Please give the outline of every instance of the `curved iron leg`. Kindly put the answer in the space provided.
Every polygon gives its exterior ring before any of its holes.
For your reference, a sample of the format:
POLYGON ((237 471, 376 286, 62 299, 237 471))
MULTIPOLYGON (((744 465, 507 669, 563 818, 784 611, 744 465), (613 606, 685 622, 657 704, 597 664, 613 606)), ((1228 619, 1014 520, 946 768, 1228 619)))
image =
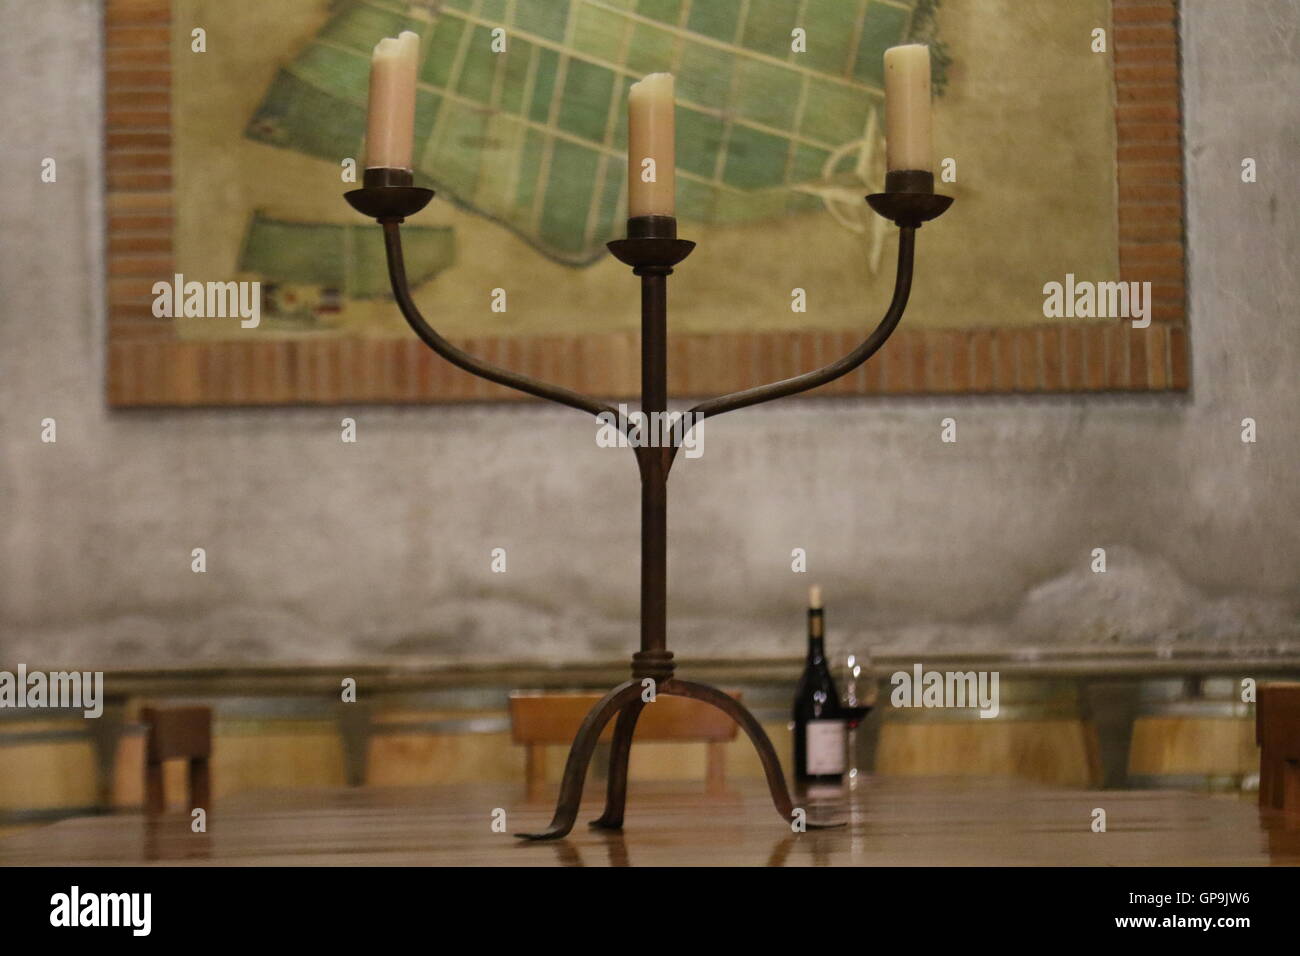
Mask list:
POLYGON ((645 703, 639 696, 619 712, 611 748, 607 787, 606 807, 601 817, 590 822, 590 826, 605 829, 622 829, 627 789, 627 778, 630 750, 637 721, 645 703))
POLYGON ((517 837, 530 840, 547 840, 561 838, 569 833, 576 819, 582 795, 584 781, 590 760, 605 725, 612 716, 641 693, 641 681, 629 680, 615 688, 599 701, 586 716, 574 739, 567 759, 556 809, 551 823, 546 830, 538 833, 516 833, 517 837))
MULTIPOLYGON (((795 808, 789 793, 778 757, 766 733, 756 719, 733 697, 715 688, 702 684, 673 678, 659 685, 658 693, 694 698, 713 705, 734 719, 747 734, 758 753, 763 766, 772 800, 778 812, 788 825, 791 821, 795 808)), ((807 820, 805 825, 811 830, 845 825, 841 823, 819 823, 807 820)))

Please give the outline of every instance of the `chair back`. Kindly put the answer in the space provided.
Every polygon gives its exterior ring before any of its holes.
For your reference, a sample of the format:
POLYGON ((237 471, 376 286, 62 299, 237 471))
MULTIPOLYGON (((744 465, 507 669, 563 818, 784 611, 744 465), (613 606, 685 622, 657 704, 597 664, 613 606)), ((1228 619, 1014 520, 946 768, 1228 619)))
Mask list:
POLYGON ((163 763, 170 760, 185 760, 188 766, 189 807, 210 810, 211 781, 210 777, 212 709, 202 706, 179 706, 171 707, 149 706, 141 709, 141 719, 146 727, 144 811, 149 816, 159 816, 165 811, 163 763))
POLYGON ((1259 805, 1300 815, 1300 683, 1268 683, 1259 685, 1256 712, 1256 737, 1261 749, 1259 805))

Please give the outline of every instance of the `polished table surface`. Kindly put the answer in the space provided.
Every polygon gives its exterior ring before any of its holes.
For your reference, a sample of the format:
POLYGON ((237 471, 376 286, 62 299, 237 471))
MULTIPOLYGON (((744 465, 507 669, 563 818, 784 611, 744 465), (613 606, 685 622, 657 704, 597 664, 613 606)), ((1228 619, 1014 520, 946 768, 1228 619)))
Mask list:
POLYGON ((843 797, 823 805, 848 823, 845 827, 796 834, 776 816, 760 783, 734 781, 728 794, 710 798, 695 784, 632 784, 623 832, 591 831, 585 822, 599 815, 603 787, 588 786, 581 820, 567 840, 533 845, 516 840, 509 831, 541 829, 549 821, 550 805, 526 803, 519 787, 498 785, 261 791, 219 800, 204 834, 191 833, 188 817, 178 813, 152 822, 133 814, 79 818, 25 831, 0 840, 0 865, 218 864, 233 865, 1231 865, 1300 864, 1300 816, 1259 810, 1252 795, 1218 797, 1177 791, 1072 791, 1008 782, 893 778, 862 780, 843 797), (1106 832, 1093 832, 1094 808, 1106 812, 1106 832), (493 815, 505 810, 507 833, 493 831, 493 815))

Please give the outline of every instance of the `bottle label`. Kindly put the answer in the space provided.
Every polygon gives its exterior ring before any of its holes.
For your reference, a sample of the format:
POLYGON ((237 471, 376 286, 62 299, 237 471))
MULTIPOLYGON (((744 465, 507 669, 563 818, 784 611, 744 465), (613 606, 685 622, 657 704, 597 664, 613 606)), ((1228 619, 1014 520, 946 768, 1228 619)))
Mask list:
POLYGON ((810 775, 835 775, 844 773, 845 753, 845 723, 841 720, 810 720, 806 725, 806 772, 810 775))

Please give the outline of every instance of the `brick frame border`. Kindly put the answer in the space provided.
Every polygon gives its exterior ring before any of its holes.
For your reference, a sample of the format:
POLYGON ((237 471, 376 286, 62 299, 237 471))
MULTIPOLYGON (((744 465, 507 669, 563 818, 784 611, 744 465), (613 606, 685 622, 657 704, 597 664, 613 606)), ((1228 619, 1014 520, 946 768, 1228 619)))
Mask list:
MULTIPOLYGON (((482 381, 442 361, 414 338, 193 343, 177 338, 171 321, 151 315, 151 284, 173 273, 173 178, 171 166, 171 0, 105 0, 105 119, 108 345, 107 396, 110 407, 433 402, 517 400, 525 396, 482 381)), ((1128 322, 1050 323, 1015 329, 899 331, 879 357, 813 395, 865 395, 1181 391, 1190 388, 1190 369, 1186 314, 1182 122, 1177 0, 1112 0, 1111 48, 1116 96, 1118 234, 1121 281, 1151 281, 1155 305, 1150 327, 1134 330, 1128 322)), ((861 332, 836 331, 681 335, 671 340, 672 393, 681 396, 716 394, 798 374, 842 355, 861 342, 861 332)), ((457 343, 491 361, 607 398, 634 397, 639 384, 638 335, 633 332, 591 337, 470 338, 457 343)))

